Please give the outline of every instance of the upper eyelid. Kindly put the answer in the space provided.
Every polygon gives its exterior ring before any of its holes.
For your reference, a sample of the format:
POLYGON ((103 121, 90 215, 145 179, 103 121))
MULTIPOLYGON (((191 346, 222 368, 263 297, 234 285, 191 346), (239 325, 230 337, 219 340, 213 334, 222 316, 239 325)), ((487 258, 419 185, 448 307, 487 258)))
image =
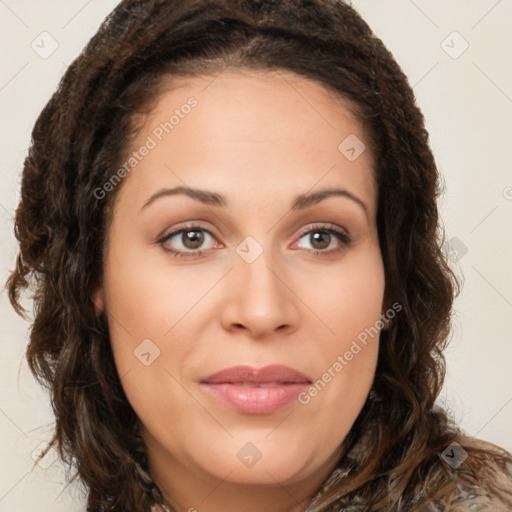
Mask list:
POLYGON ((191 231, 195 229, 206 232, 213 237, 217 238, 215 234, 209 229, 198 225, 187 225, 189 226, 184 226, 176 228, 170 231, 169 232, 158 237, 158 242, 164 241, 185 231, 189 230, 191 231))
POLYGON ((350 237, 349 231, 345 228, 333 224, 328 222, 313 222, 313 223, 305 226, 297 231, 298 235, 303 236, 303 235, 315 230, 332 229, 345 235, 350 237))

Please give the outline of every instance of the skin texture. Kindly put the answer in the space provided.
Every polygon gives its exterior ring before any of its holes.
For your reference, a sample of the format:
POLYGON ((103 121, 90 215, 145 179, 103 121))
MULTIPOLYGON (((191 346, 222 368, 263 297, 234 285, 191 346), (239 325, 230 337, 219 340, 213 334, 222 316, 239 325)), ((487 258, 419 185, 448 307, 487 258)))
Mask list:
POLYGON ((384 273, 376 226, 377 195, 369 147, 354 162, 346 158, 337 147, 350 133, 365 141, 363 129, 341 100, 335 98, 318 84, 287 72, 276 73, 225 71, 220 76, 184 79, 161 97, 133 143, 133 152, 142 146, 156 127, 193 96, 199 104, 173 128, 124 179, 116 201, 105 253, 103 283, 94 296, 96 307, 107 311, 115 361, 125 393, 141 421, 153 478, 177 511, 299 511, 334 467, 343 441, 366 400, 375 372, 379 341, 376 335, 307 405, 295 401, 277 412, 257 415, 238 412, 217 401, 202 389, 198 381, 212 373, 241 363, 259 368, 271 364, 284 364, 305 373, 314 383, 347 351, 360 332, 376 323, 383 311, 384 273), (229 203, 226 207, 207 206, 185 195, 162 196, 143 209, 145 202, 160 188, 193 187, 222 193, 229 203), (193 243, 186 246, 180 233, 160 246, 158 239, 190 223, 206 230, 200 256, 180 259, 163 248, 194 252, 193 243), (369 212, 347 197, 333 196, 299 212, 290 209, 295 196, 340 187, 361 198, 369 212), (235 250, 250 235, 264 251, 250 264, 235 250), (349 234, 349 246, 334 235, 315 242, 312 237, 319 222, 349 234), (236 455, 250 441, 261 451, 261 460, 247 468, 236 455), (160 352, 150 365, 143 364, 133 353, 145 338, 151 359, 160 352))

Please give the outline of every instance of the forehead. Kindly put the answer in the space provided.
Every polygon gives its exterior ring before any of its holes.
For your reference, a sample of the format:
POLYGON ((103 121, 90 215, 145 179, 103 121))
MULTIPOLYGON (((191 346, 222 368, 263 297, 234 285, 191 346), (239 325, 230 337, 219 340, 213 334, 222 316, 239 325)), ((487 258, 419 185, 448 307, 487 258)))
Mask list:
POLYGON ((245 201, 260 201, 265 193, 277 189, 291 198, 319 187, 343 186, 366 201, 370 210, 375 214, 376 193, 372 158, 362 125, 351 111, 349 102, 338 97, 318 83, 285 71, 230 71, 211 76, 173 78, 168 83, 168 89, 159 96, 148 116, 143 119, 139 133, 129 149, 129 154, 148 147, 143 158, 139 158, 128 177, 128 192, 132 202, 139 203, 159 187, 181 185, 223 190, 226 196, 240 196, 245 201))

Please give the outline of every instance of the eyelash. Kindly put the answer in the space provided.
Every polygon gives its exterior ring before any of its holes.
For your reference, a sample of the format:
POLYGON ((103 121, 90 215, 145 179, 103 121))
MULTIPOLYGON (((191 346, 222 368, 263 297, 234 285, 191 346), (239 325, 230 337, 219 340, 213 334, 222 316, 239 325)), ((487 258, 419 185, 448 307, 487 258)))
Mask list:
MULTIPOLYGON (((352 240, 349 235, 332 227, 327 225, 318 224, 304 229, 299 232, 299 240, 305 235, 314 232, 318 232, 327 233, 335 236, 342 242, 339 248, 328 250, 319 250, 309 249, 307 251, 316 253, 316 256, 325 257, 341 251, 350 245, 352 240)), ((164 251, 174 254, 175 257, 188 258, 202 257, 203 251, 199 250, 195 251, 183 252, 170 249, 164 247, 164 243, 175 236, 188 231, 201 231, 207 233, 214 238, 214 235, 208 230, 196 225, 189 225, 169 233, 157 241, 164 251)))

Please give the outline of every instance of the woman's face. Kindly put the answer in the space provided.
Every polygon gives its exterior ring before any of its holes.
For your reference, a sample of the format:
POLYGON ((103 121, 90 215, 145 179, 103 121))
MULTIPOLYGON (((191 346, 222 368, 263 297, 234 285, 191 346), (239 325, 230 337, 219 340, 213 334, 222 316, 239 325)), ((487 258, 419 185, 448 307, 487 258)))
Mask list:
POLYGON ((319 85, 290 73, 243 73, 229 71, 214 77, 184 79, 161 97, 132 146, 134 167, 127 173, 118 194, 105 255, 103 285, 95 296, 96 307, 106 309, 115 361, 127 398, 141 421, 153 473, 180 481, 192 475, 230 484, 295 485, 317 476, 325 477, 335 464, 342 443, 366 400, 375 373, 379 338, 361 334, 377 324, 383 310, 384 274, 376 227, 377 190, 373 178, 369 148, 364 150, 365 133, 340 100, 336 100, 319 85), (208 376, 235 366, 259 368, 281 364, 289 369, 260 375, 234 371, 214 379, 208 376), (190 193, 171 193, 177 187, 190 193))

